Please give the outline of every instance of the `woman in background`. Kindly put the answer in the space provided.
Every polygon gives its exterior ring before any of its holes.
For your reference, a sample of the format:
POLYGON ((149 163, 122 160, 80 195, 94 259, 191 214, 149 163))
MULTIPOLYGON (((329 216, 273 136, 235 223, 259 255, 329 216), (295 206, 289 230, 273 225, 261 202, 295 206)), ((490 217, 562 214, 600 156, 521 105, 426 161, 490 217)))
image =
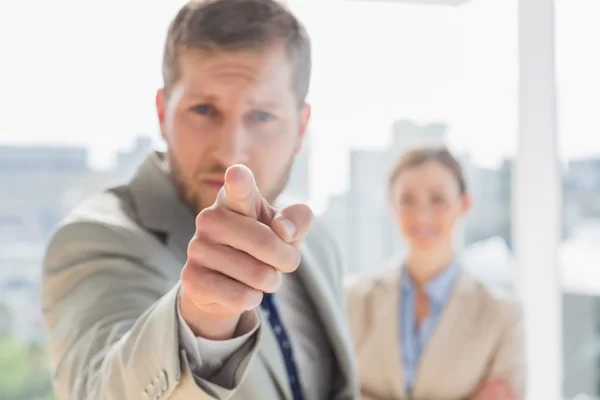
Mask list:
POLYGON ((391 269, 349 285, 347 295, 347 307, 360 374, 362 400, 405 399, 430 400, 467 399, 471 400, 520 399, 524 397, 524 361, 521 313, 518 303, 492 293, 461 268, 460 259, 454 248, 453 233, 457 223, 469 210, 471 202, 460 165, 446 148, 422 147, 404 154, 397 162, 389 178, 389 195, 396 220, 409 248, 407 258, 394 264, 391 269))

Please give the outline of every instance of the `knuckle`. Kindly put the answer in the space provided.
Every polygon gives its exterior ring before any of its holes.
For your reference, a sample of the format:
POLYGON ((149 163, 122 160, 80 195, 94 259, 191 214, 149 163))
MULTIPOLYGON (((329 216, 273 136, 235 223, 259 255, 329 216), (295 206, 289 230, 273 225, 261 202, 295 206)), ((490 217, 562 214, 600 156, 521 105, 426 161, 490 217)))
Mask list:
POLYGON ((187 290, 189 290, 189 285, 191 281, 192 283, 191 271, 191 267, 190 262, 186 263, 181 273, 180 278, 182 286, 187 290))
POLYGON ((189 243, 187 251, 188 260, 191 260, 196 263, 204 266, 210 257, 213 251, 211 247, 211 240, 204 235, 200 234, 196 234, 189 243))
MULTIPOLYGON (((223 290, 224 283, 223 278, 208 268, 195 265, 193 271, 190 275, 188 282, 189 290, 186 286, 184 289, 191 291, 193 297, 200 303, 204 304, 221 303, 217 299, 219 298, 218 293, 223 290)), ((183 277, 182 275, 182 286, 183 284, 183 277)))
POLYGON ((277 250, 278 244, 274 238, 270 236, 265 234, 256 235, 254 241, 255 239, 255 245, 259 251, 266 254, 273 253, 277 250))
POLYGON ((254 287, 258 288, 266 292, 273 292, 277 290, 280 283, 280 279, 279 275, 276 270, 272 267, 265 265, 260 265, 253 270, 251 279, 254 283, 254 287))
POLYGON ((215 229, 219 226, 219 222, 221 217, 218 209, 207 208, 201 211, 196 217, 196 232, 206 232, 211 231, 215 229))
POLYGON ((195 235, 190 241, 188 245, 187 251, 188 259, 196 259, 198 255, 202 253, 201 249, 203 245, 203 239, 197 235, 195 235))
POLYGON ((197 266, 195 263, 188 261, 182 270, 180 278, 183 287, 188 291, 195 291, 198 282, 202 280, 198 278, 202 275, 203 268, 197 266))
POLYGON ((282 277, 281 273, 280 273, 274 269, 272 269, 272 273, 270 282, 269 283, 270 286, 266 292, 274 293, 275 292, 281 287, 282 281, 282 277))
POLYGON ((301 252, 298 250, 294 248, 291 249, 293 250, 286 254, 285 261, 282 268, 284 268, 286 272, 292 272, 296 270, 299 266, 301 261, 301 252))
POLYGON ((254 308, 258 306, 262 299, 262 292, 256 290, 244 285, 240 289, 237 293, 235 303, 240 310, 249 310, 254 308))

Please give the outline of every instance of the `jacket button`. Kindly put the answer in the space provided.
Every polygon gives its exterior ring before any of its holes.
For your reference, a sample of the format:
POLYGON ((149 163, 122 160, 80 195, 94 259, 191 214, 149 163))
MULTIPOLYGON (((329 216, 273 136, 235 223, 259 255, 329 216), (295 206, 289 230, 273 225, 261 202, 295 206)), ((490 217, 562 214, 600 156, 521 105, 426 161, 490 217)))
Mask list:
POLYGON ((164 372, 164 370, 159 373, 159 380, 160 384, 159 385, 160 388, 163 392, 168 390, 169 385, 168 382, 168 377, 165 370, 164 372))

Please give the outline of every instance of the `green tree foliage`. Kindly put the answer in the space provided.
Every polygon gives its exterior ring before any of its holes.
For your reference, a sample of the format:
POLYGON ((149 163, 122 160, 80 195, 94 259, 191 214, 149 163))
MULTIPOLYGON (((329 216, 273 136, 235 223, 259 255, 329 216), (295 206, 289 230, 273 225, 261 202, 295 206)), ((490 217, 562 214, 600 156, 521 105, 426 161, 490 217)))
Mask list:
POLYGON ((19 343, 8 337, 0 337, 0 400, 55 400, 52 393, 50 374, 49 368, 47 362, 47 355, 45 349, 42 345, 35 343, 19 343))

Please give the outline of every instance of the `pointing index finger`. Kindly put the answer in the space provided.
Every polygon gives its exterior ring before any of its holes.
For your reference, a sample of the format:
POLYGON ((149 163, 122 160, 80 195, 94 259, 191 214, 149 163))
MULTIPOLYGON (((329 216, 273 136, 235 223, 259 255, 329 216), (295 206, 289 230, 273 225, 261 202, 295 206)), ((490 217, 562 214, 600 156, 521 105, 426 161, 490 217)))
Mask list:
POLYGON ((249 168, 240 164, 230 166, 226 171, 224 179, 224 184, 217 197, 216 205, 255 219, 259 219, 261 212, 263 200, 255 181, 253 174, 249 168))

